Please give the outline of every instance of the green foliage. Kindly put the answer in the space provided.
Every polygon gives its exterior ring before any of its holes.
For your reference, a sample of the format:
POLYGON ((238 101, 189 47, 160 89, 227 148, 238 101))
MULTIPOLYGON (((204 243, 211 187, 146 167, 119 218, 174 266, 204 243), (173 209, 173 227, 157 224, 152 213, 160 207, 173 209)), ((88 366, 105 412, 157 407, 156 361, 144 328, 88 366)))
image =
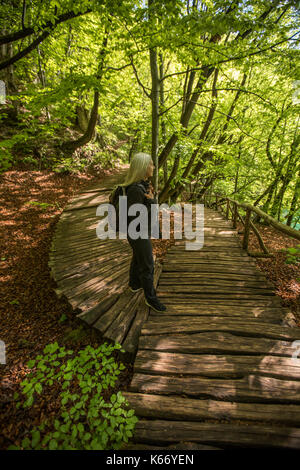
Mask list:
POLYGON ((128 404, 120 391, 116 393, 111 393, 121 371, 126 367, 121 363, 117 363, 111 354, 117 350, 122 350, 120 344, 110 345, 106 343, 95 349, 89 345, 75 355, 73 351, 60 346, 56 342, 45 347, 43 354, 28 362, 27 366, 32 370, 21 384, 23 399, 16 403, 17 408, 22 407, 26 409, 32 407, 39 396, 43 394, 45 387, 59 383, 60 391, 61 409, 60 416, 53 421, 49 420, 31 431, 22 441, 21 449, 42 449, 59 450, 77 449, 93 450, 118 449, 124 445, 132 435, 137 419, 132 409, 128 409, 128 404))
POLYGON ((13 148, 19 144, 23 145, 22 144, 27 141, 28 136, 28 132, 23 132, 16 134, 11 137, 0 141, 0 174, 6 171, 11 168, 14 162, 15 158, 13 151, 13 148))
POLYGON ((295 265, 300 263, 300 244, 299 244, 294 247, 290 247, 286 249, 287 256, 285 262, 287 264, 295 264, 295 265))
POLYGON ((54 204, 44 203, 43 203, 36 201, 30 201, 25 204, 27 205, 31 205, 36 206, 40 208, 44 211, 45 211, 50 207, 54 207, 54 204))
MULTIPOLYGON (((214 188, 241 201, 252 202, 261 196, 279 174, 279 178, 268 205, 269 213, 275 217, 284 209, 291 207, 298 175, 296 159, 299 143, 296 138, 299 112, 299 98, 293 84, 299 77, 299 50, 296 46, 299 39, 294 35, 299 17, 296 0, 288 2, 267 2, 263 0, 236 2, 209 0, 202 2, 187 2, 183 0, 168 0, 149 2, 108 0, 76 1, 49 0, 45 2, 32 1, 24 23, 32 24, 35 32, 47 21, 54 24, 57 17, 65 12, 90 12, 58 24, 46 39, 28 55, 13 66, 18 89, 15 98, 21 102, 20 125, 17 129, 17 136, 5 138, 0 144, 2 172, 11 168, 18 152, 25 154, 21 161, 39 168, 50 168, 57 172, 81 172, 93 166, 97 168, 113 167, 116 161, 128 161, 128 153, 151 150, 151 101, 152 77, 149 61, 149 48, 156 48, 159 65, 162 59, 164 75, 163 85, 164 99, 160 106, 159 154, 168 142, 175 134, 178 143, 169 154, 166 163, 168 180, 175 161, 177 169, 170 185, 170 189, 199 177, 199 186, 213 183, 214 188), (84 132, 93 103, 95 90, 99 91, 98 118, 96 125, 97 140, 70 156, 61 152, 59 144, 76 139, 84 132), (183 124, 183 106, 188 96, 193 97, 193 111, 187 127, 183 124), (212 66, 217 68, 216 93, 212 93, 214 72, 206 79, 205 71, 212 66), (93 156, 85 155, 87 147, 93 156), (213 108, 211 120, 206 121, 213 108), (38 144, 38 152, 33 151, 38 144)), ((5 1, 0 14, 0 20, 7 21, 7 31, 17 31, 19 27, 17 20, 22 14, 22 2, 17 6, 5 1)), ((159 168, 160 183, 164 185, 163 168, 159 168)), ((267 193, 260 202, 264 205, 269 198, 267 193)))

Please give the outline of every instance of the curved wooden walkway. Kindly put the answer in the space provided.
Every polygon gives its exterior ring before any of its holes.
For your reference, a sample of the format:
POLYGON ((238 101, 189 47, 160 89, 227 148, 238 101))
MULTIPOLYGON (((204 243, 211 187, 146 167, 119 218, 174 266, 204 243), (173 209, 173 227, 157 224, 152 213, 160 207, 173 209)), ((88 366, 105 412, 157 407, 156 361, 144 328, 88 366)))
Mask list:
POLYGON ((96 236, 97 217, 95 208, 102 202, 106 202, 111 187, 119 180, 120 176, 106 179, 104 183, 78 196, 66 207, 58 224, 52 244, 50 266, 58 287, 56 293, 66 297, 81 319, 102 332, 105 337, 120 342, 131 357, 135 355, 134 374, 128 391, 123 393, 140 419, 136 426, 132 448, 200 448, 274 447, 300 448, 300 360, 291 356, 296 349, 294 341, 300 341, 300 329, 287 326, 288 310, 282 306, 273 286, 257 268, 254 262, 241 247, 237 233, 229 222, 218 212, 205 208, 205 224, 204 247, 197 251, 185 251, 184 241, 178 241, 168 252, 163 265, 156 264, 155 273, 158 294, 168 307, 168 311, 160 314, 144 306, 143 293, 132 294, 127 287, 131 249, 126 240, 101 241, 96 236))

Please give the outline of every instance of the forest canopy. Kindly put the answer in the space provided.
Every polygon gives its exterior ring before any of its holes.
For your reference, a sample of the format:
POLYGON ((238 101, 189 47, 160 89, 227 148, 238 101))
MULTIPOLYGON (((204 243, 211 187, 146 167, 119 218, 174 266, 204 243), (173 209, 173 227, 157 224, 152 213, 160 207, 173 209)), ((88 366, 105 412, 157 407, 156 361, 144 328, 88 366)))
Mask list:
POLYGON ((0 7, 0 78, 2 82, 0 112, 1 133, 0 160, 2 172, 19 164, 38 169, 48 168, 57 171, 83 171, 90 167, 114 165, 117 161, 128 162, 136 151, 150 152, 155 163, 154 182, 161 202, 178 200, 187 187, 196 187, 200 196, 210 191, 256 205, 273 217, 295 228, 299 227, 300 215, 298 201, 300 187, 299 134, 300 79, 299 72, 299 2, 283 0, 249 0, 241 1, 151 0, 146 1, 120 0, 26 0, 22 1, 3 0, 0 7))

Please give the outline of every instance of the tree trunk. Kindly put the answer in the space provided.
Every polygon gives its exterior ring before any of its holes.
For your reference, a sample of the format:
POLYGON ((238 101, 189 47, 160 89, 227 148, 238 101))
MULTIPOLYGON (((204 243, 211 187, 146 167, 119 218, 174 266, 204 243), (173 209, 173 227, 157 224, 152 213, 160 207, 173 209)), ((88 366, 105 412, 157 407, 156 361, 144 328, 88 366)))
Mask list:
POLYGON ((289 211, 286 224, 289 226, 291 226, 293 219, 295 215, 296 207, 300 194, 300 175, 298 171, 298 176, 297 178, 293 196, 289 211))
MULTIPOLYGON (((94 137, 95 133, 95 128, 98 118, 99 94, 99 90, 94 90, 94 95, 93 104, 87 128, 85 133, 78 139, 74 141, 70 141, 62 144, 61 149, 68 154, 72 154, 76 149, 86 144, 94 137)), ((101 50, 99 55, 100 57, 98 69, 96 77, 101 81, 103 73, 104 61, 106 54, 106 50, 108 39, 109 33, 107 29, 104 36, 101 50)))
MULTIPOLYGON (((161 54, 159 55, 160 59, 159 73, 160 85, 160 110, 162 111, 164 107, 164 84, 163 80, 164 74, 164 64, 163 55, 161 54)), ((162 117, 161 120, 161 140, 164 145, 165 145, 166 139, 166 127, 164 117, 162 117)), ((168 179, 167 159, 163 165, 163 177, 164 185, 165 185, 168 179)))
MULTIPOLYGON (((150 65, 152 86, 151 91, 152 118, 152 142, 151 153, 154 166, 153 183, 155 194, 157 197, 158 193, 158 157, 159 135, 159 90, 160 86, 159 79, 157 57, 157 47, 152 47, 149 52, 150 54, 150 65)), ((151 8, 153 5, 153 0, 148 0, 149 12, 149 20, 151 17, 151 8)))

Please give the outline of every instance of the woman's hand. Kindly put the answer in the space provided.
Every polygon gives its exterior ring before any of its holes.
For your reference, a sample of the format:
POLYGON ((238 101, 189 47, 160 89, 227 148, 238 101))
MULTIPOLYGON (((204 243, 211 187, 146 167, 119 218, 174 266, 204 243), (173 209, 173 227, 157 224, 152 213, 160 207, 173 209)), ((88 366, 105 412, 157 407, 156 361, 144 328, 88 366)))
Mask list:
POLYGON ((154 194, 153 193, 154 189, 152 184, 150 181, 148 192, 144 195, 148 198, 154 199, 152 198, 154 198, 154 194))

